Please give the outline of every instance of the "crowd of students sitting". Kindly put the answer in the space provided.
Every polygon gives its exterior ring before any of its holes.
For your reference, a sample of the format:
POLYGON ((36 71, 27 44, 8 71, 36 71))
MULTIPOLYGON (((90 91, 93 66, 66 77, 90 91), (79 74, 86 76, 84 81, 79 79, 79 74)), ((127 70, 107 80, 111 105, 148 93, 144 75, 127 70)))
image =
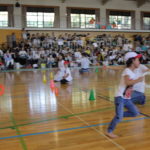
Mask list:
POLYGON ((139 35, 135 35, 132 42, 123 35, 119 35, 113 36, 108 34, 104 34, 93 37, 89 34, 78 34, 74 33, 73 35, 66 33, 63 35, 55 36, 54 32, 51 35, 42 33, 42 34, 36 33, 38 34, 31 34, 25 31, 22 35, 22 39, 18 42, 13 41, 13 47, 1 48, 0 53, 0 69, 3 70, 13 69, 26 68, 45 68, 58 67, 59 63, 59 56, 61 55, 65 61, 69 62, 69 66, 72 67, 80 66, 84 68, 87 69, 86 63, 82 63, 81 60, 84 57, 89 60, 89 64, 93 65, 97 64, 104 65, 102 64, 113 65, 124 65, 124 56, 126 52, 131 51, 135 51, 143 54, 143 63, 150 63, 150 36, 146 37, 143 37, 139 35), (82 64, 86 66, 86 67, 83 67, 82 64))

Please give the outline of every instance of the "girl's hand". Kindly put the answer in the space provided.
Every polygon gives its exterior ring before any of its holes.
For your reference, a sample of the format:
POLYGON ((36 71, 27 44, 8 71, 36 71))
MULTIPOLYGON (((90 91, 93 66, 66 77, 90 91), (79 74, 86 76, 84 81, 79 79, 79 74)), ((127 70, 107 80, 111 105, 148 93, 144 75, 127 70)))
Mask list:
POLYGON ((137 80, 140 82, 144 81, 144 77, 139 77, 137 80))

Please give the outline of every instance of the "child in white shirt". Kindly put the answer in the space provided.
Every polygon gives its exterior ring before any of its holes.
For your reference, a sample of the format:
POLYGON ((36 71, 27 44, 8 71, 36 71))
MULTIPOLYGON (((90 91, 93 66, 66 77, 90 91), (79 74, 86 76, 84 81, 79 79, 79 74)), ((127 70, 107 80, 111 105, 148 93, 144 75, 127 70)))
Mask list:
POLYGON ((63 76, 62 77, 61 84, 65 84, 73 80, 72 79, 70 68, 69 70, 68 65, 69 63, 66 61, 65 60, 64 65, 65 67, 63 71, 63 76))
POLYGON ((58 71, 56 75, 54 77, 54 81, 57 82, 61 81, 64 73, 64 67, 65 69, 63 57, 60 55, 59 56, 58 69, 58 71))
POLYGON ((81 69, 79 71, 80 73, 89 72, 89 68, 90 64, 92 64, 90 60, 88 58, 86 53, 83 53, 82 56, 81 60, 76 61, 80 63, 81 63, 81 69))
POLYGON ((121 78, 121 79, 118 90, 116 94, 115 100, 116 114, 112 121, 111 122, 108 128, 106 135, 111 138, 115 138, 118 137, 117 135, 113 134, 114 129, 115 129, 117 124, 124 118, 122 117, 135 117, 140 114, 136 106, 132 103, 131 96, 133 88, 134 83, 135 84, 143 81, 143 77, 136 78, 136 73, 135 75, 134 70, 138 68, 140 65, 140 63, 139 58, 143 56, 137 54, 134 52, 128 52, 125 56, 125 62, 126 60, 127 67, 123 72, 121 78), (124 106, 127 110, 127 111, 124 112, 124 106))

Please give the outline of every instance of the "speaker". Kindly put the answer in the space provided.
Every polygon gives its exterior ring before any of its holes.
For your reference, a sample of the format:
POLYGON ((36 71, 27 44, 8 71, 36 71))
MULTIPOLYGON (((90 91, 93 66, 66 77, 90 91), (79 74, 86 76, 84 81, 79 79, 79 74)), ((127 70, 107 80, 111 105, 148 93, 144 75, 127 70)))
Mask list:
POLYGON ((20 7, 20 3, 18 2, 16 2, 15 7, 20 7))

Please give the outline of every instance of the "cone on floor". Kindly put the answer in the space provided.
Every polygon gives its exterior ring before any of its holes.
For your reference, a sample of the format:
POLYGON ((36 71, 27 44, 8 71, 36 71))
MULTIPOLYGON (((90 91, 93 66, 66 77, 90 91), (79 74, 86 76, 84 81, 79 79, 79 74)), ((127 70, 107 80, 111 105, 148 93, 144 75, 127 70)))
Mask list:
POLYGON ((55 88, 55 95, 58 96, 59 92, 58 93, 58 88, 55 88))
POLYGON ((50 80, 54 80, 54 77, 53 72, 50 72, 50 80))
POLYGON ((50 80, 50 87, 52 91, 55 91, 55 84, 53 80, 50 80))
POLYGON ((99 72, 98 68, 96 68, 95 71, 97 74, 99 72))
POLYGON ((89 100, 92 101, 96 100, 93 88, 90 92, 89 100))
POLYGON ((46 76, 47 75, 43 74, 43 83, 45 83, 45 85, 47 81, 46 76))

